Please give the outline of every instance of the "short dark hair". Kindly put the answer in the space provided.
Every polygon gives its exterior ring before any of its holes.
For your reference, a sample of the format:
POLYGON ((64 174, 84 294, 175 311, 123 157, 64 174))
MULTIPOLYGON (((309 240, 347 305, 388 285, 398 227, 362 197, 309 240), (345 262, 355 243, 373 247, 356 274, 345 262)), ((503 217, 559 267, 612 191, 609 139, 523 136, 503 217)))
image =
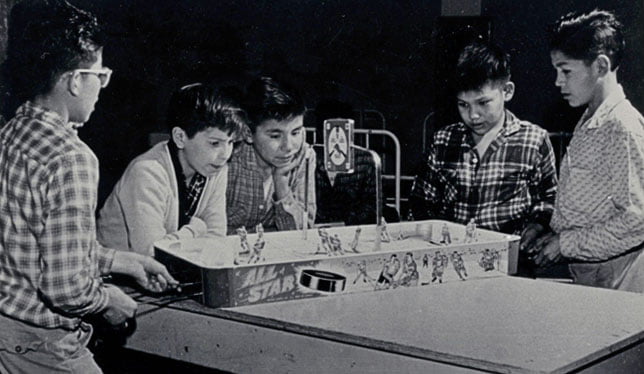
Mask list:
POLYGON ((487 82, 498 83, 505 83, 511 78, 510 57, 498 46, 491 43, 474 42, 464 47, 458 58, 453 79, 453 84, 454 92, 457 93, 481 89, 487 82))
POLYGON ((284 82, 279 83, 272 78, 268 77, 259 77, 249 84, 246 91, 245 108, 249 118, 249 128, 254 133, 258 125, 267 120, 283 121, 304 114, 305 108, 302 97, 296 89, 284 82))
POLYGON ((189 138, 208 128, 216 128, 233 135, 237 135, 246 124, 247 120, 246 114, 241 108, 240 103, 241 93, 233 87, 218 87, 210 84, 194 83, 183 87, 173 92, 168 105, 166 120, 167 128, 179 127, 184 130, 189 138))
POLYGON ((12 8, 8 22, 8 40, 5 61, 2 68, 3 77, 13 108, 25 101, 31 100, 36 96, 49 93, 62 73, 81 67, 88 67, 96 61, 104 42, 103 32, 95 16, 88 12, 77 8, 64 0, 24 0, 19 2, 12 8))
POLYGON ((596 9, 588 13, 569 13, 556 21, 549 31, 551 51, 559 51, 572 58, 582 60, 587 64, 591 63, 602 53, 610 59, 612 70, 616 69, 622 61, 625 47, 625 41, 622 31, 623 27, 614 14, 608 11, 596 9))

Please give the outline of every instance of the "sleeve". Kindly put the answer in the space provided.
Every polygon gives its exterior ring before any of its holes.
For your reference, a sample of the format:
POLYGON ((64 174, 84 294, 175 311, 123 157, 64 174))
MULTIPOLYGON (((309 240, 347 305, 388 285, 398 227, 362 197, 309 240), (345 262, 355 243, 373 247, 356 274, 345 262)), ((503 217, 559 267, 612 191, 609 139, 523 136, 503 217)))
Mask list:
POLYGON ((204 191, 204 195, 201 203, 203 207, 202 211, 195 215, 199 217, 206 223, 207 230, 205 235, 208 237, 218 237, 225 236, 227 228, 226 205, 226 192, 228 176, 227 167, 224 167, 218 174, 209 181, 210 185, 204 191))
POLYGON ((165 223, 165 218, 171 210, 169 204, 172 204, 172 196, 169 177, 163 168, 153 161, 143 161, 131 165, 122 177, 117 186, 117 198, 129 240, 130 247, 136 252, 150 256, 154 255, 153 243, 164 238, 171 239, 185 239, 194 237, 194 232, 199 232, 198 228, 193 228, 189 225, 185 225, 179 230, 175 232, 168 232, 165 223))
POLYGON ((415 220, 423 220, 438 217, 438 210, 433 207, 440 202, 439 190, 440 182, 440 175, 437 171, 435 165, 436 156, 435 151, 435 147, 431 146, 427 154, 426 161, 419 166, 418 171, 414 180, 409 197, 409 206, 415 220))
POLYGON ((612 202, 614 214, 606 220, 595 224, 591 226, 561 231, 560 236, 561 248, 563 256, 584 260, 605 260, 624 253, 644 242, 644 136, 621 130, 615 134, 609 147, 606 161, 611 167, 612 194, 608 198, 612 202))
POLYGON ((544 227, 548 227, 554 209, 557 187, 557 182, 555 158, 554 151, 547 132, 544 131, 543 141, 541 143, 538 154, 539 159, 534 174, 530 181, 529 189, 533 202, 531 210, 531 221, 540 224, 544 227))
POLYGON ((96 268, 103 256, 103 265, 107 266, 109 251, 101 253, 96 240, 94 211, 96 198, 97 163, 90 155, 82 152, 72 152, 51 163, 47 186, 43 230, 39 238, 39 246, 41 271, 38 287, 43 298, 54 307, 74 316, 96 313, 105 308, 109 301, 108 294, 103 287, 96 268))
POLYGON ((309 196, 307 197, 308 213, 308 226, 312 227, 314 223, 316 214, 315 174, 316 159, 316 155, 311 147, 305 144, 306 150, 306 154, 301 165, 295 171, 292 176, 291 189, 291 193, 280 200, 274 202, 275 210, 275 223, 279 231, 285 230, 302 229, 304 220, 305 194, 309 196), (308 187, 305 187, 306 180, 305 176, 308 171, 308 187))

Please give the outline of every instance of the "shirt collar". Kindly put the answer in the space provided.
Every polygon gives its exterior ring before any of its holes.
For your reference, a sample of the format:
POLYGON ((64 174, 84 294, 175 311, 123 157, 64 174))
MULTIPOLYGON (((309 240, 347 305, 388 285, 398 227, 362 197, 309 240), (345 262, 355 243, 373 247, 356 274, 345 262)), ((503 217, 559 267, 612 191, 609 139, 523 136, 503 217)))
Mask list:
POLYGON ((67 129, 72 130, 71 123, 66 123, 63 119, 58 113, 37 105, 29 101, 25 101, 16 111, 16 115, 22 115, 27 117, 34 118, 42 122, 67 129))
MULTIPOLYGON (((505 112, 505 120, 502 128, 496 138, 502 135, 505 137, 507 137, 515 133, 520 130, 521 126, 521 120, 516 117, 512 112, 506 109, 505 112)), ((457 127, 459 131, 463 133, 463 139, 469 139, 469 130, 463 122, 459 122, 457 127)))
POLYGON ((598 128, 603 125, 607 121, 601 120, 605 117, 621 102, 626 99, 622 85, 618 85, 618 88, 609 94, 600 105, 594 113, 590 118, 584 121, 588 112, 588 108, 584 113, 581 118, 582 118, 583 123, 587 124, 587 129, 593 129, 598 128))

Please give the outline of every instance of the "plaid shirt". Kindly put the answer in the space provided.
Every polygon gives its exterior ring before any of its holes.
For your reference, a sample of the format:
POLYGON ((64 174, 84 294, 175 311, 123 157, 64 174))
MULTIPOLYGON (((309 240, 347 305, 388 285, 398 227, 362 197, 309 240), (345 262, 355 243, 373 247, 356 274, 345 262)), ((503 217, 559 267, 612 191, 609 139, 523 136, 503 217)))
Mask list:
MULTIPOLYGON (((305 166, 303 162, 292 171, 288 181, 292 193, 279 201, 272 201, 273 192, 269 192, 268 199, 264 199, 264 192, 262 172, 257 162, 257 155, 252 145, 241 141, 236 147, 229 162, 228 173, 228 181, 226 195, 226 206, 228 227, 227 231, 228 235, 234 234, 237 228, 245 226, 249 232, 254 232, 256 224, 261 223, 266 231, 299 229, 303 227, 303 221, 305 194, 305 166)), ((309 228, 313 225, 316 213, 315 188, 315 174, 316 154, 306 142, 303 146, 308 156, 302 160, 308 159, 309 184, 308 182, 308 220, 309 228)))
POLYGON ((316 223, 344 222, 346 225, 375 224, 376 220, 376 190, 377 186, 374 163, 371 153, 356 148, 354 155, 355 160, 353 173, 338 173, 332 185, 324 164, 323 150, 321 146, 317 155, 318 159, 316 171, 316 182, 317 210, 316 223))
POLYGON ((507 233, 519 233, 528 222, 537 222, 547 227, 552 213, 557 184, 554 153, 547 131, 531 123, 517 119, 511 112, 506 110, 506 118, 503 128, 489 146, 483 157, 479 157, 468 129, 463 123, 452 124, 436 132, 427 160, 416 177, 410 196, 410 205, 415 219, 440 218, 464 224, 473 218, 479 227, 507 233))
POLYGON ((75 329, 80 323, 79 316, 100 311, 108 304, 108 296, 103 287, 100 275, 108 273, 115 253, 102 247, 96 242, 95 211, 97 198, 98 164, 96 157, 59 115, 27 102, 18 109, 14 118, 0 129, 0 291, 0 313, 41 327, 75 329))

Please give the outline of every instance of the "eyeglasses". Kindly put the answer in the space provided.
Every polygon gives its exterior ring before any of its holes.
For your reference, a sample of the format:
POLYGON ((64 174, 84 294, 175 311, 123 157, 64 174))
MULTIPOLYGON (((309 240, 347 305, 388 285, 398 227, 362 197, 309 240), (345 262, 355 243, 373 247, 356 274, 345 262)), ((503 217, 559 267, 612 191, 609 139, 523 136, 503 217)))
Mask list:
POLYGON ((106 88, 109 83, 112 72, 112 70, 106 67, 100 69, 75 69, 70 73, 75 74, 75 73, 86 74, 92 74, 96 75, 99 79, 101 83, 101 88, 106 88))

